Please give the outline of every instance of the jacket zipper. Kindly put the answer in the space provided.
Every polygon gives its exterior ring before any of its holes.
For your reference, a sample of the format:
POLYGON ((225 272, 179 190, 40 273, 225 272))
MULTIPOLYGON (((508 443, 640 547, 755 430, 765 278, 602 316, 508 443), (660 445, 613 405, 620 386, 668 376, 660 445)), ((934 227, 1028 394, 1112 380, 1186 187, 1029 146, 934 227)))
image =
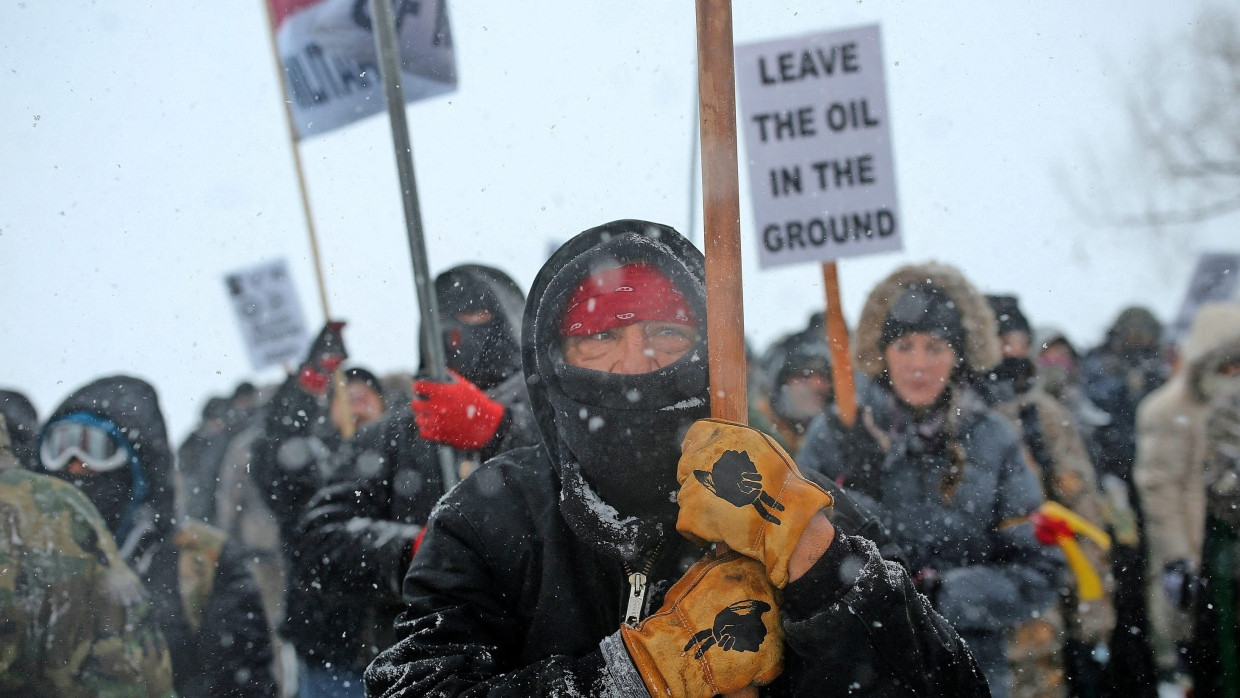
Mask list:
POLYGON ((636 625, 640 621, 647 591, 647 574, 640 572, 632 572, 627 574, 630 587, 630 592, 624 622, 631 627, 636 625))
POLYGON ((623 567, 628 579, 630 590, 624 620, 624 624, 634 627, 639 623, 643 615, 648 587, 648 578, 653 566, 663 547, 662 541, 646 561, 641 570, 632 570, 626 562, 623 567))

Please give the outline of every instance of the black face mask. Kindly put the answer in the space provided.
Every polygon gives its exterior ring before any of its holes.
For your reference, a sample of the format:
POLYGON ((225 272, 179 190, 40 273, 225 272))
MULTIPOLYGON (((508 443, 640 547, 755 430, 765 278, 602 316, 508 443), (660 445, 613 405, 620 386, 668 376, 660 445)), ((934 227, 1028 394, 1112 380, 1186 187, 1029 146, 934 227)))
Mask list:
POLYGON ((681 359, 659 370, 637 375, 616 374, 575 367, 556 360, 556 381, 547 394, 558 413, 557 430, 589 485, 623 516, 651 517, 660 520, 674 520, 678 511, 673 495, 678 489, 676 471, 683 436, 695 420, 709 416, 709 407, 704 397, 707 393, 707 367, 700 347, 691 348, 681 359))
POLYGON ((471 325, 461 322, 453 317, 442 322, 446 365, 479 387, 485 390, 497 385, 519 370, 520 348, 503 318, 496 316, 486 323, 471 325))
POLYGON ((1023 385, 1027 387, 1037 369, 1028 357, 1018 356, 1006 356, 993 370, 994 376, 1001 381, 1008 381, 1018 387, 1023 385))
POLYGON ((80 489, 88 498, 100 513, 108 528, 119 541, 124 532, 120 531, 126 513, 130 508, 133 491, 131 471, 127 467, 113 471, 79 476, 66 473, 56 473, 80 489))
POLYGON ((520 370, 520 350, 518 339, 500 302, 486 282, 466 273, 450 274, 437 280, 436 287, 440 309, 445 361, 447 366, 484 390, 495 386, 520 370), (480 324, 469 324, 459 319, 458 315, 474 313, 484 311, 491 315, 490 319, 480 324))

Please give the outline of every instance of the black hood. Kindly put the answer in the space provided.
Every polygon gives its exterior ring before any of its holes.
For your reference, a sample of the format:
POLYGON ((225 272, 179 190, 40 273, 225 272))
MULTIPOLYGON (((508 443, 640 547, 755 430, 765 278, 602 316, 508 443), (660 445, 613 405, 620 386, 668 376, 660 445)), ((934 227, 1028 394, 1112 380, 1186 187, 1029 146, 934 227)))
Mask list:
POLYGON ((485 390, 493 387, 521 370, 519 344, 521 321, 525 298, 517 284, 505 273, 492 267, 471 264, 452 267, 435 278, 435 291, 440 313, 440 325, 444 343, 444 355, 447 366, 485 390), (493 315, 489 321, 479 325, 469 325, 459 321, 455 315, 464 310, 487 310, 493 315))
MULTIPOLYGON (((71 415, 84 413, 109 421, 119 429, 137 460, 136 469, 145 486, 145 493, 133 506, 148 506, 153 515, 152 524, 161 529, 170 529, 174 520, 174 457, 168 441, 166 426, 155 390, 150 384, 138 378, 123 375, 100 378, 73 392, 50 416, 44 430, 52 424, 71 415)), ((100 502, 95 502, 98 509, 104 509, 100 502)), ((63 477, 64 473, 49 473, 63 477)))
POLYGON ((10 390, 0 390, 0 412, 5 418, 11 442, 12 453, 23 467, 32 469, 37 467, 38 456, 37 451, 38 415, 32 403, 21 393, 10 390))
POLYGON ((566 305, 580 282, 597 271, 633 263, 646 263, 661 272, 682 292, 696 318, 705 318, 704 265, 702 254, 672 228, 644 221, 621 220, 584 231, 563 245, 542 268, 534 282, 525 311, 522 336, 522 360, 529 394, 544 444, 563 480, 562 509, 571 523, 598 510, 593 501, 576 501, 578 493, 588 500, 596 495, 618 512, 620 518, 600 530, 592 523, 586 525, 611 548, 621 545, 621 555, 630 562, 662 534, 637 523, 659 523, 669 532, 675 517, 676 463, 683 433, 694 420, 710 415, 705 328, 700 328, 698 343, 678 360, 658 370, 638 375, 615 374, 569 366, 562 360, 560 324, 566 305))

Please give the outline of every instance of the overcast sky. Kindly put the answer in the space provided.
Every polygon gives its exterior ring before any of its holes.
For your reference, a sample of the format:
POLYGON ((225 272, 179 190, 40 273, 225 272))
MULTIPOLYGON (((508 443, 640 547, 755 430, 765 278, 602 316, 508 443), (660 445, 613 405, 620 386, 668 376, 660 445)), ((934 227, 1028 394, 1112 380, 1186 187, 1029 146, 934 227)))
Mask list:
MULTIPOLYGON (((0 10, 0 277, 4 285, 2 386, 24 390, 44 416, 72 390, 100 374, 134 372, 157 385, 175 439, 187 434, 210 393, 228 393, 239 380, 278 381, 280 370, 251 371, 221 278, 224 272, 274 258, 288 257, 310 323, 322 319, 264 11, 259 1, 61 3, 7 0, 0 10)), ((1061 325, 1081 344, 1092 345, 1122 307, 1145 303, 1166 320, 1174 315, 1199 252, 1240 248, 1235 218, 1153 231, 1090 226, 1067 204, 1057 172, 1087 183, 1086 148, 1105 157, 1128 138, 1121 99, 1152 44, 1184 36, 1201 7, 1195 2, 783 2, 735 0, 735 40, 742 43, 875 23, 881 24, 905 250, 841 263, 845 314, 854 320, 871 285, 901 263, 934 259, 957 264, 985 291, 1018 293, 1033 323, 1061 325)), ((696 46, 692 3, 647 0, 618 3, 474 0, 449 5, 460 76, 459 91, 408 107, 432 273, 468 260, 499 266, 527 288, 553 241, 615 218, 644 218, 687 228, 696 46)), ((387 120, 381 115, 300 145, 325 264, 331 312, 350 321, 346 336, 354 360, 384 372, 414 365, 417 316, 387 120)), ((817 264, 757 271, 747 197, 742 199, 747 329, 757 346, 798 327, 823 301, 817 264)))

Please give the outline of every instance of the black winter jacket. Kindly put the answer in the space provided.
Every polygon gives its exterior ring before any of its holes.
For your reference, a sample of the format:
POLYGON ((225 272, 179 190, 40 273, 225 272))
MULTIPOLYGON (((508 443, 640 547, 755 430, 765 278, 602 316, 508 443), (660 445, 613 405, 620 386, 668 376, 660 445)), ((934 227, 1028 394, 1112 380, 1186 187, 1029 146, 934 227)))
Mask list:
MULTIPOLYGON (((305 655, 337 663, 363 666, 391 641, 391 625, 400 609, 401 585, 412 556, 413 544, 445 490, 437 446, 420 438, 412 410, 400 404, 339 448, 335 458, 336 465, 318 493, 309 502, 295 535, 298 545, 296 576, 302 585, 338 596, 340 609, 323 617, 290 612, 284 630, 298 642, 305 655), (298 628, 315 621, 329 625, 330 633, 301 632, 298 628)), ((533 443, 537 438, 521 375, 515 375, 485 392, 506 407, 504 420, 492 441, 481 452, 456 454, 460 458, 481 460, 508 449, 533 443)))
MULTIPOLYGON (((599 642, 620 629, 629 589, 622 565, 576 537, 559 513, 559 478, 541 446, 514 451, 496 458, 451 492, 437 509, 403 587, 407 609, 395 625, 400 641, 377 658, 366 673, 368 695, 390 697, 481 695, 498 696, 607 695, 610 682, 599 642)), ((905 569, 881 558, 872 542, 849 532, 882 538, 878 522, 848 502, 833 486, 821 481, 840 498, 833 519, 839 535, 815 567, 784 590, 785 672, 763 695, 904 695, 985 696, 985 682, 962 641, 915 590, 905 569)), ((646 613, 659 609, 664 593, 704 551, 676 535, 654 566, 646 613)))

